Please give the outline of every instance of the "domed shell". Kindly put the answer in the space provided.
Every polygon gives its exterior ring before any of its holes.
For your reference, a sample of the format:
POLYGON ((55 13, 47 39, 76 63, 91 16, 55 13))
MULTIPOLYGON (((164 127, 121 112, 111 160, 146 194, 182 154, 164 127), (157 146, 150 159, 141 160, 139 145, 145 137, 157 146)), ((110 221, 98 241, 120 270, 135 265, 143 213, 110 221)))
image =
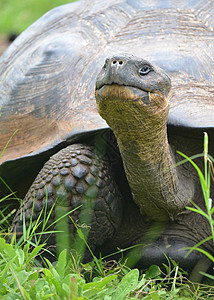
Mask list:
POLYGON ((12 171, 15 177, 26 168, 23 176, 26 176, 26 170, 33 166, 38 169, 50 155, 79 137, 108 128, 104 120, 98 115, 95 102, 94 91, 96 77, 102 66, 107 56, 123 53, 127 53, 144 58, 161 67, 168 73, 172 80, 172 97, 168 124, 177 128, 202 129, 213 128, 214 122, 214 106, 213 102, 214 80, 214 42, 214 6, 212 0, 167 0, 152 0, 148 1, 130 0, 110 0, 106 1, 94 0, 83 0, 70 4, 61 6, 50 11, 32 25, 18 37, 0 58, 0 105, 1 109, 0 126, 0 154, 12 135, 13 135, 1 159, 0 176, 4 175, 10 179, 12 171), (17 174, 13 167, 18 168, 17 174))

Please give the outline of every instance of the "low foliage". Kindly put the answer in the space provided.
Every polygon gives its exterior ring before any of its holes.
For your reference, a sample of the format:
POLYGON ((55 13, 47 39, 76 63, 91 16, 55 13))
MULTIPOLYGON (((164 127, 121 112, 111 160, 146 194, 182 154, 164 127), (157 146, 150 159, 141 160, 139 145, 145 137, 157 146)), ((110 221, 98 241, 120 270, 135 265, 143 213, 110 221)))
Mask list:
MULTIPOLYGON (((202 172, 194 161, 194 160, 179 152, 186 160, 181 163, 185 163, 187 161, 193 165, 197 172, 199 177, 204 198, 206 211, 205 211, 193 202, 191 202, 194 207, 188 207, 186 208, 194 212, 203 216, 209 223, 211 232, 211 236, 210 236, 205 239, 201 241, 192 248, 186 248, 189 250, 187 254, 188 255, 195 250, 203 254, 208 257, 211 262, 214 263, 214 256, 205 250, 200 247, 208 241, 212 240, 213 246, 214 248, 214 217, 213 219, 214 208, 211 197, 210 193, 211 187, 211 182, 214 177, 214 170, 213 166, 214 158, 208 154, 208 137, 207 133, 204 133, 204 153, 199 155, 194 156, 194 158, 203 156, 204 160, 204 175, 202 172)), ((214 280, 214 276, 207 274, 203 273, 203 274, 213 280, 214 280)))
POLYGON ((23 31, 30 25, 39 18, 45 13, 51 9, 60 5, 61 5, 76 1, 74 0, 34 0, 27 0, 29 1, 22 0, 16 1, 18 0, 8 0, 6 1, 0 1, 0 34, 6 34, 15 33, 19 34, 23 31))
POLYGON ((67 255, 67 251, 63 250, 60 254, 56 265, 52 264, 46 259, 47 267, 43 267, 34 259, 44 245, 37 246, 30 252, 26 246, 22 249, 7 243, 0 237, 0 291, 1 299, 61 299, 84 300, 91 299, 108 300, 113 299, 117 300, 128 299, 149 299, 153 300, 164 299, 207 299, 213 297, 214 293, 205 286, 194 286, 188 281, 184 277, 181 270, 176 266, 174 270, 174 277, 172 272, 165 276, 157 266, 151 266, 145 273, 140 274, 138 269, 129 270, 125 265, 116 264, 112 267, 107 267, 102 262, 102 275, 93 262, 86 264, 77 265, 73 255, 68 262, 67 255))

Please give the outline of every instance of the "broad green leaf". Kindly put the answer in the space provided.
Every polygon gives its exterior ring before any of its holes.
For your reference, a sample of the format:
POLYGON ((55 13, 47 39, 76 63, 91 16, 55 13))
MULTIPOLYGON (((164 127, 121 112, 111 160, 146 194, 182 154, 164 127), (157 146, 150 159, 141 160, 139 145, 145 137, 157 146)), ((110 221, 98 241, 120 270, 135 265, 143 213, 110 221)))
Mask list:
POLYGON ((52 283, 53 283, 55 287, 57 292, 61 295, 62 293, 62 289, 61 282, 54 277, 52 279, 52 283))
POLYGON ((58 258, 58 261, 56 266, 56 270, 61 278, 65 277, 64 276, 67 263, 67 251, 65 248, 60 254, 58 258))
POLYGON ((16 252, 19 262, 20 265, 23 265, 25 260, 25 255, 24 251, 20 248, 16 249, 16 252))
POLYGON ((107 284, 117 278, 117 275, 112 275, 101 279, 102 280, 92 282, 85 284, 84 288, 83 286, 83 291, 90 290, 88 289, 95 288, 101 288, 101 289, 107 285, 105 284, 107 284))
POLYGON ((77 279, 73 276, 71 277, 70 278, 69 286, 70 290, 70 298, 73 299, 78 296, 78 288, 77 279))
POLYGON ((146 284, 146 280, 145 276, 147 275, 143 274, 141 279, 138 283, 136 287, 136 290, 138 290, 142 288, 142 286, 146 284))
POLYGON ((4 239, 2 238, 0 238, 0 255, 2 255, 6 261, 9 261, 13 259, 13 260, 18 266, 19 262, 18 257, 16 252, 14 248, 11 244, 6 243, 4 239), (3 255, 4 254, 6 255, 3 255))
MULTIPOLYGON (((64 283, 62 283, 62 292, 66 297, 67 295, 67 297, 72 295, 73 292, 72 289, 70 289, 68 285, 64 283)), ((76 293, 75 296, 76 298, 76 293)))
POLYGON ((94 287, 89 289, 88 289, 83 292, 83 295, 89 298, 90 300, 91 298, 95 299, 92 297, 96 296, 96 299, 100 299, 101 297, 100 293, 103 294, 108 290, 105 288, 97 287, 99 288, 94 287))
POLYGON ((22 285, 28 280, 29 272, 25 271, 26 270, 23 270, 16 272, 16 275, 18 279, 20 285, 22 285))
POLYGON ((11 261, 7 262, 3 270, 2 272, 1 270, 0 279, 0 287, 2 283, 3 284, 5 277, 7 273, 10 268, 13 261, 13 258, 11 261))
POLYGON ((157 292, 153 292, 151 293, 150 294, 151 300, 159 300, 160 298, 159 293, 157 292))
POLYGON ((125 275, 119 284, 117 288, 115 293, 111 296, 113 296, 113 299, 121 300, 125 298, 124 297, 136 288, 138 281, 139 276, 139 272, 138 269, 134 269, 129 272, 129 273, 125 275))
POLYGON ((46 268, 42 270, 44 271, 43 272, 45 276, 44 279, 46 277, 50 279, 51 281, 53 277, 53 276, 52 272, 50 270, 46 268))
POLYGON ((44 246, 44 244, 42 244, 40 245, 35 247, 29 255, 27 259, 27 263, 28 262, 33 258, 36 257, 39 252, 44 246))
POLYGON ((39 273, 37 271, 33 271, 35 272, 31 273, 28 279, 30 281, 31 280, 36 281, 39 277, 39 273))
POLYGON ((160 268, 156 265, 151 265, 147 271, 146 272, 146 277, 149 278, 154 278, 160 275, 161 273, 160 268))

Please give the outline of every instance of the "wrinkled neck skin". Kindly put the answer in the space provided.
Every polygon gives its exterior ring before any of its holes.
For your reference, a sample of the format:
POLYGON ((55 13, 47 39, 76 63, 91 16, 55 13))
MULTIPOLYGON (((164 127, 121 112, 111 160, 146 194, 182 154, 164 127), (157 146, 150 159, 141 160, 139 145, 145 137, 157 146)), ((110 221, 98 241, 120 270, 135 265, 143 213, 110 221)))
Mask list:
POLYGON ((171 152, 167 137, 167 127, 166 127, 169 105, 168 100, 163 108, 163 101, 158 94, 150 94, 152 104, 148 105, 144 105, 144 109, 136 102, 134 106, 130 101, 118 101, 116 100, 108 101, 108 109, 105 108, 106 112, 104 117, 115 135, 118 143, 128 181, 132 191, 134 201, 140 208, 141 214, 146 214, 150 219, 161 221, 170 219, 175 220, 177 215, 185 210, 188 200, 192 198, 193 191, 185 191, 182 185, 181 179, 177 169, 173 167, 175 164, 174 158, 171 152), (161 105, 157 105, 159 101, 161 105))

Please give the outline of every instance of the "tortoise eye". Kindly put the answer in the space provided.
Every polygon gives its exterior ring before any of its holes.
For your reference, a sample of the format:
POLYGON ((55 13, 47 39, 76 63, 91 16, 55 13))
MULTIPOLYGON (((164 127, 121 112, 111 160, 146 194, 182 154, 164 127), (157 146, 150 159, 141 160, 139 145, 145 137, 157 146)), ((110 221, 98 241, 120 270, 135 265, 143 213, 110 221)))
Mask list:
POLYGON ((147 65, 145 65, 139 69, 139 73, 142 77, 143 76, 147 74, 151 71, 151 67, 147 65))

